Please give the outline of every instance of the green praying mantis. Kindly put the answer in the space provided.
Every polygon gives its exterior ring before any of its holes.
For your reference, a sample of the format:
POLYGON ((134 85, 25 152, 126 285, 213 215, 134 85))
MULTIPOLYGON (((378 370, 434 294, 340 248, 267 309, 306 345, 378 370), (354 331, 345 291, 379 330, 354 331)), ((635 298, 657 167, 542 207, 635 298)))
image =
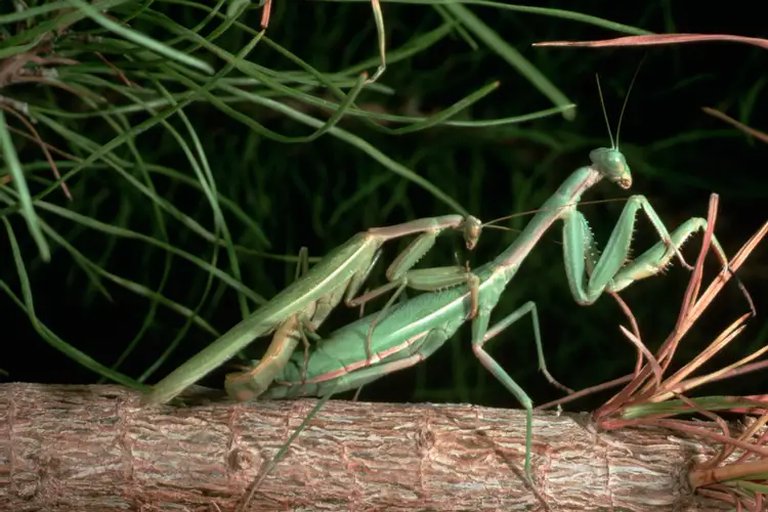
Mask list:
MULTIPOLYGON (((525 473, 531 475, 532 401, 525 392, 485 350, 485 343, 526 315, 531 314, 539 367, 549 381, 565 389, 548 372, 544 358, 536 305, 531 300, 490 327, 490 317, 503 292, 533 248, 554 223, 562 219, 565 271, 573 298, 581 305, 593 304, 603 292, 618 292, 636 281, 656 274, 676 256, 689 269, 679 249, 695 231, 706 229, 706 219, 692 217, 670 233, 644 195, 630 196, 600 257, 585 216, 577 208, 584 193, 604 179, 628 190, 633 182, 625 157, 611 140, 611 148, 597 148, 590 153, 591 164, 574 171, 536 213, 516 241, 493 260, 470 272, 459 267, 413 270, 413 265, 431 248, 439 234, 446 230, 462 230, 469 250, 477 243, 482 226, 476 218, 453 215, 421 219, 394 226, 370 229, 353 237, 314 266, 308 273, 153 387, 145 399, 149 403, 163 403, 227 360, 257 337, 274 333, 267 353, 252 369, 227 375, 226 391, 236 399, 323 396, 354 389, 394 371, 410 367, 430 356, 466 322, 472 321, 471 338, 474 355, 526 409, 525 473), (324 321, 342 299, 349 306, 360 304, 393 288, 398 289, 384 309, 338 329, 302 353, 295 348, 324 321), (387 269, 389 284, 356 298, 384 243, 411 234, 420 235, 387 269), (632 261, 627 262, 638 211, 644 212, 661 240, 632 261), (392 306, 396 296, 406 287, 428 292, 392 306)), ((715 238, 711 246, 726 267, 728 261, 715 238)))
MULTIPOLYGON (((418 219, 397 225, 375 228, 359 233, 330 253, 304 275, 224 334, 213 343, 188 360, 151 388, 143 400, 149 404, 165 403, 232 357, 258 337, 275 333, 273 345, 279 345, 288 330, 301 326, 303 330, 312 332, 320 325, 341 300, 353 307, 393 287, 387 285, 360 297, 355 297, 378 258, 382 245, 393 239, 415 234, 420 234, 393 262, 386 271, 392 285, 399 285, 399 292, 405 287, 428 291, 461 283, 468 278, 460 267, 446 267, 441 278, 436 281, 433 275, 411 270, 412 266, 433 246, 438 235, 446 230, 462 231, 468 249, 474 249, 481 232, 480 220, 470 216, 447 215, 437 217, 418 219)), ((272 357, 277 351, 273 348, 255 369, 256 375, 250 382, 251 391, 240 391, 239 399, 248 399, 266 389, 285 362, 286 357, 272 357)))
MULTIPOLYGON (((527 420, 525 439, 525 473, 531 475, 532 421, 532 401, 524 391, 483 348, 489 340, 527 314, 532 316, 539 367, 551 381, 556 383, 546 370, 535 302, 529 301, 489 328, 490 316, 505 288, 518 271, 523 261, 550 227, 558 220, 563 220, 563 251, 567 279, 574 299, 581 305, 591 305, 604 291, 618 292, 636 281, 657 274, 676 256, 689 268, 679 249, 696 230, 706 230, 706 219, 692 217, 670 233, 645 197, 636 194, 629 198, 605 247, 597 262, 592 259, 597 252, 595 242, 584 215, 576 209, 582 195, 604 178, 624 189, 631 188, 632 177, 624 155, 612 144, 612 148, 597 148, 590 153, 591 164, 573 172, 533 217, 517 239, 496 258, 473 271, 474 278, 468 288, 458 287, 422 294, 395 306, 381 319, 374 313, 337 330, 315 344, 308 356, 294 351, 299 325, 290 321, 273 348, 288 362, 263 394, 263 398, 284 398, 304 396, 325 396, 359 387, 392 372, 412 366, 425 359, 441 346, 467 321, 471 318, 471 345, 477 358, 525 408, 527 420), (658 233, 660 241, 638 257, 627 263, 638 211, 642 211, 658 233), (477 314, 473 317, 473 300, 477 300, 477 314), (375 330, 371 331, 372 322, 379 322, 375 330)), ((259 382, 258 370, 229 376, 228 388, 247 388, 250 382, 259 382)), ((714 237, 712 247, 725 266, 728 260, 714 237)), ((254 394, 262 390, 257 384, 254 394)))

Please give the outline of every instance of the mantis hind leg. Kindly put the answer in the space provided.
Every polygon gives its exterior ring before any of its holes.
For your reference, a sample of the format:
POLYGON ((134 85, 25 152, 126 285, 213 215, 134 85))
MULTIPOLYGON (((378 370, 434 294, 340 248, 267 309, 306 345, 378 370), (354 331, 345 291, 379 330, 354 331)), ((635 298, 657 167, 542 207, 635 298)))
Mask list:
MULTIPOLYGON (((315 324, 312 320, 314 316, 327 314, 323 304, 320 300, 309 304, 302 313, 294 314, 277 327, 267 350, 259 361, 245 371, 229 373, 225 378, 225 388, 228 395, 239 401, 243 401, 255 399, 265 391, 280 372, 301 341, 304 345, 305 361, 306 367, 309 351, 309 344, 305 332, 314 330, 315 324)), ((306 247, 302 247, 299 253, 295 279, 299 279, 308 272, 308 251, 306 247)))
POLYGON ((298 315, 294 315, 281 324, 275 332, 271 344, 262 358, 253 366, 245 371, 229 373, 225 378, 225 388, 228 395, 239 401, 252 400, 262 394, 269 386, 285 365, 303 337, 302 329, 298 315))

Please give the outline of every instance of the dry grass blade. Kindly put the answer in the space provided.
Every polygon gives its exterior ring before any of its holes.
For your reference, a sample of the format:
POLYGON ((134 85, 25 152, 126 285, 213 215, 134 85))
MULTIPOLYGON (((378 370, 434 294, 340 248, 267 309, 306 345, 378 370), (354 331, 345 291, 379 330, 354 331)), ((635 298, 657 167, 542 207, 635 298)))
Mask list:
POLYGON ((633 345, 637 351, 636 365, 633 374, 622 377, 594 386, 576 392, 572 392, 567 396, 538 406, 536 409, 543 409, 564 404, 585 396, 618 386, 632 380, 637 377, 643 369, 642 362, 645 357, 654 375, 657 384, 661 386, 661 380, 663 376, 663 372, 657 360, 644 344, 639 329, 639 325, 631 309, 617 292, 608 292, 614 299, 622 310, 632 326, 632 331, 621 325, 619 327, 620 331, 633 345))
MULTIPOLYGON (((727 366, 703 376, 687 380, 681 380, 697 369, 699 365, 709 360, 717 350, 712 351, 705 356, 697 359, 698 365, 688 364, 665 383, 666 392, 658 394, 648 401, 653 402, 658 402, 666 400, 677 394, 716 380, 721 380, 734 376, 732 372, 768 352, 768 344, 752 353, 727 366)), ((745 322, 748 315, 744 315, 736 321, 719 335, 716 342, 723 347, 741 333, 746 326, 745 322)))
POLYGON ((689 481, 694 488, 700 487, 718 482, 746 477, 756 473, 764 473, 768 472, 768 461, 759 461, 761 462, 747 463, 730 466, 711 469, 699 469, 691 471, 689 475, 689 481))
MULTIPOLYGON (((62 177, 55 160, 48 149, 48 145, 42 139, 39 133, 28 119, 14 108, 4 108, 5 111, 15 116, 27 129, 29 133, 29 137, 38 145, 43 153, 45 158, 50 166, 52 172, 56 179, 59 180, 62 191, 69 201, 73 200, 70 190, 65 181, 62 180, 62 177)), ((10 174, 6 183, 11 181, 10 174)))
POLYGON ((638 360, 634 374, 638 376, 641 370, 642 356, 647 360, 654 377, 654 381, 657 386, 661 386, 663 376, 663 372, 657 360, 636 334, 631 332, 623 326, 620 326, 620 330, 624 335, 638 350, 638 360))
POLYGON ((635 425, 642 425, 657 426, 671 429, 686 433, 686 434, 710 440, 715 442, 733 446, 764 458, 768 458, 768 448, 756 445, 746 441, 726 435, 713 432, 710 428, 695 426, 696 424, 686 420, 664 419, 652 419, 648 420, 639 420, 634 422, 635 425))
MULTIPOLYGON (((658 356, 661 360, 663 356, 667 361, 671 359, 672 349, 688 331, 730 279, 768 232, 768 222, 766 222, 744 245, 734 257, 728 266, 718 274, 710 285, 696 301, 691 298, 695 296, 692 292, 690 301, 682 310, 677 325, 666 341, 662 350, 668 350, 670 355, 658 356)), ((746 319, 754 313, 754 307, 749 298, 748 299, 752 312, 744 315, 734 322, 727 328, 721 334, 702 354, 689 363, 666 383, 673 384, 678 380, 678 376, 686 376, 705 362, 740 332, 746 319), (691 367, 690 372, 685 368, 691 367)), ((698 285, 689 288, 690 292, 698 289, 698 285)))
MULTIPOLYGON (((744 314, 732 323, 703 350, 674 374, 660 383, 657 375, 658 369, 649 364, 645 365, 624 388, 595 413, 596 420, 605 428, 617 428, 625 424, 625 420, 636 424, 635 419, 621 418, 630 405, 647 404, 663 402, 703 384, 745 373, 745 366, 768 351, 768 347, 763 347, 733 363, 703 376, 685 380, 735 338, 743 329, 747 320, 755 312, 751 300, 747 294, 747 300, 752 311, 744 314)), ((702 294, 698 297, 701 284, 704 260, 711 244, 717 205, 717 197, 713 196, 708 214, 708 225, 697 261, 686 290, 677 324, 658 351, 656 357, 664 372, 670 366, 675 351, 681 340, 735 272, 768 232, 768 221, 763 225, 744 245, 734 257, 714 279, 702 294)), ((767 365, 762 361, 749 367, 750 372, 761 369, 767 365)), ((648 408, 648 415, 653 415, 652 408, 648 408)), ((678 413, 673 410, 666 415, 678 413)))
MULTIPOLYGON (((696 298, 699 294, 703 273, 703 268, 706 256, 711 246, 716 221, 719 198, 716 194, 712 194, 708 209, 707 226, 692 274, 685 292, 677 322, 673 331, 661 347, 659 357, 663 362, 665 369, 669 366, 679 341, 695 322, 689 320, 691 310, 696 302, 696 298)), ((723 273, 732 268, 727 259, 723 259, 723 273)))
MULTIPOLYGON (((718 196, 713 194, 709 203, 707 230, 705 231, 700 251, 685 293, 677 323, 673 333, 679 331, 681 320, 687 313, 693 300, 698 292, 703 270, 703 262, 710 247, 715 223, 718 200, 718 196)), ((640 372, 636 372, 630 383, 596 412, 596 418, 608 417, 615 411, 631 401, 632 397, 643 399, 637 395, 637 390, 647 383, 645 391, 647 396, 649 386, 653 389, 661 389, 661 383, 655 384, 647 382, 651 368, 646 366, 640 372)), ((661 347, 658 352, 658 360, 664 369, 668 366, 677 343, 670 336, 661 347)))
MULTIPOLYGON (((768 415, 764 412, 762 416, 755 421, 738 437, 739 441, 748 442, 762 431, 762 435, 758 436, 754 444, 760 445, 765 444, 765 438, 768 433, 764 428, 768 419, 768 415)), ((714 468, 719 464, 726 460, 735 451, 735 447, 730 444, 725 444, 722 448, 719 454, 715 456, 709 461, 697 465, 695 470, 705 470, 714 468)), ((739 465, 745 463, 750 463, 750 452, 746 451, 733 461, 731 461, 731 465, 739 465)))
POLYGON ((747 241, 730 261, 729 268, 724 270, 718 274, 710 285, 691 309, 690 314, 690 318, 688 324, 694 323, 724 286, 731 278, 753 251, 760 242, 768 233, 768 221, 766 221, 756 233, 747 241))
MULTIPOLYGON (((596 412, 595 417, 601 428, 608 429, 639 425, 663 427, 707 440, 720 448, 709 460, 696 464, 689 473, 689 484, 698 491, 732 504, 739 510, 763 510, 764 493, 768 491, 768 415, 765 408, 766 396, 741 397, 735 396, 719 396, 690 399, 682 394, 704 384, 767 368, 768 361, 752 362, 768 352, 767 344, 735 362, 702 376, 688 378, 727 345, 745 328, 747 320, 755 314, 754 306, 746 290, 742 287, 751 311, 744 313, 727 327, 703 350, 679 370, 659 384, 655 369, 649 363, 633 378, 627 386, 596 412), (732 427, 719 415, 719 411, 730 411, 744 414, 748 417, 761 414, 737 435, 731 433, 732 427), (719 426, 722 434, 689 421, 669 416, 697 413, 719 426)), ((688 331, 768 232, 768 222, 764 223, 700 295, 704 259, 710 247, 716 214, 717 198, 713 196, 708 215, 708 225, 697 261, 684 296, 677 324, 657 353, 657 359, 666 371, 682 338, 688 331)))
POLYGON ((590 395, 614 388, 631 381, 635 376, 635 374, 629 374, 621 377, 579 390, 572 393, 567 396, 534 407, 534 410, 543 410, 562 405, 590 395))
POLYGON ((604 40, 580 41, 553 41, 534 43, 533 46, 585 47, 597 48, 604 47, 622 47, 651 46, 705 42, 735 42, 759 47, 768 50, 768 39, 723 34, 676 33, 678 34, 657 34, 628 36, 604 40))
POLYGON ((663 373, 656 359, 644 344, 639 329, 639 325, 634 315, 629 307, 624 300, 620 297, 618 293, 611 291, 609 293, 614 299, 620 307, 629 321, 632 327, 632 332, 620 325, 620 330, 625 336, 636 348, 638 352, 634 375, 638 375, 642 368, 643 356, 647 360, 653 371, 660 386, 663 373))
MULTIPOLYGON (((0 60, 0 88, 31 82, 59 87, 67 89, 60 81, 54 78, 57 66, 69 66, 79 64, 75 59, 53 56, 42 57, 38 54, 44 54, 50 51, 50 43, 43 41, 34 48, 26 52, 0 60)), ((27 117, 26 104, 20 105, 16 102, 12 102, 0 95, 0 108, 16 117, 27 129, 32 139, 41 149, 56 179, 60 181, 60 185, 64 194, 69 200, 73 199, 67 184, 61 180, 61 176, 55 160, 47 150, 47 146, 31 121, 27 117)), ((4 184, 11 181, 10 175, 0 182, 4 184)))
POLYGON ((261 28, 264 29, 268 28, 269 22, 271 16, 271 12, 272 0, 265 0, 262 9, 262 14, 261 18, 260 23, 261 28))
POLYGON ((765 427, 768 422, 768 414, 764 413, 760 417, 754 420, 737 439, 733 439, 723 444, 723 449, 713 458, 692 468, 688 476, 689 485, 702 494, 718 498, 735 505, 740 511, 744 506, 749 510, 763 510, 764 496, 768 489, 768 458, 764 452, 768 433, 765 427), (734 452, 740 448, 744 452, 734 458, 734 452))
POLYGON ((743 132, 758 139, 764 143, 768 143, 768 134, 764 132, 755 129, 736 120, 724 113, 716 109, 708 107, 702 107, 702 110, 706 113, 723 121, 733 126, 743 132))

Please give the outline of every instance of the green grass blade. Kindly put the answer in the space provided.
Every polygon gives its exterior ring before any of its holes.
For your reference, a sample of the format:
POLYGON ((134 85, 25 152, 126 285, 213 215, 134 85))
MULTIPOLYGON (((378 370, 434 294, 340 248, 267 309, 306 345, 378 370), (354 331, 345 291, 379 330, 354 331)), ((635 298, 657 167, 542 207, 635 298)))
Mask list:
POLYGON ((60 338, 36 317, 32 289, 21 252, 11 225, 7 218, 1 217, 2 221, 5 227, 22 292, 22 300, 17 296, 4 281, 0 281, 0 288, 21 308, 25 311, 34 328, 47 343, 81 365, 113 381, 133 388, 142 390, 147 388, 130 377, 112 370, 74 347, 60 338))
POLYGON ((144 34, 130 29, 111 20, 103 15, 97 10, 89 4, 81 0, 69 0, 70 3, 89 17, 95 22, 114 33, 124 38, 167 58, 185 65, 199 70, 208 74, 213 74, 214 70, 208 63, 179 51, 144 34))
POLYGON ((2 148, 2 155, 10 171, 15 187, 18 192, 21 213, 25 221, 29 231, 37 247, 41 258, 46 262, 50 261, 51 255, 50 248, 41 230, 38 217, 34 209, 29 189, 19 160, 12 142, 11 137, 6 124, 4 112, 0 108, 0 148, 2 148))
MULTIPOLYGON (((520 5, 504 2, 488 0, 381 0, 382 3, 395 3, 413 5, 447 6, 451 5, 473 5, 498 9, 570 20, 619 32, 634 35, 652 34, 652 32, 632 26, 616 22, 595 16, 562 9, 520 5)), ((321 0, 325 2, 352 3, 367 2, 371 0, 321 0)))
MULTIPOLYGON (((463 215, 469 214, 461 205, 432 183, 405 166, 395 161, 364 139, 338 127, 333 127, 329 131, 334 136, 367 154, 371 158, 393 172, 423 188, 434 197, 448 206, 454 211, 463 215)), ((227 86, 225 90, 244 99, 263 105, 282 113, 302 123, 318 128, 323 126, 322 122, 289 106, 268 98, 256 95, 227 86)), ((232 109, 214 99, 211 100, 221 108, 232 109)))
MULTIPOLYGON (((569 99, 546 77, 529 61, 518 51, 504 40, 498 34, 463 5, 451 4, 445 7, 453 14, 477 37, 530 81, 532 85, 553 102, 556 106, 561 107, 574 103, 569 99)), ((563 110, 563 115, 567 120, 572 120, 576 113, 572 110, 563 110)))

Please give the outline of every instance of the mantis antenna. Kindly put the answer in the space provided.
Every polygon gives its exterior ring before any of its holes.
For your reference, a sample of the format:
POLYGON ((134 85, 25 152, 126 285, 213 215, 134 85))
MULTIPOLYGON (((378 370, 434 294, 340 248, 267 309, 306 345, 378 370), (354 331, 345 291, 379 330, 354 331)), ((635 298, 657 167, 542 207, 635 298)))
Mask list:
MULTIPOLYGON (((596 72, 595 77, 597 85, 600 102, 610 141, 612 149, 618 149, 618 147, 614 140, 610 126, 610 123, 608 118, 607 111, 605 106, 604 97, 602 93, 599 76, 596 72)), ((620 121, 619 122, 619 126, 617 130, 617 139, 618 137, 618 129, 620 129, 620 121)), ((620 120, 623 114, 623 107, 620 117, 620 120)), ((625 106, 626 104, 626 96, 625 98, 625 106)))
POLYGON ((612 135, 610 125, 608 118, 600 83, 599 76, 596 72, 595 76, 600 100, 600 101, 610 140, 612 149, 619 150, 619 143, 620 131, 624 115, 629 97, 632 91, 641 67, 645 60, 645 56, 640 62, 633 76, 623 102, 618 121, 615 142, 612 135))

